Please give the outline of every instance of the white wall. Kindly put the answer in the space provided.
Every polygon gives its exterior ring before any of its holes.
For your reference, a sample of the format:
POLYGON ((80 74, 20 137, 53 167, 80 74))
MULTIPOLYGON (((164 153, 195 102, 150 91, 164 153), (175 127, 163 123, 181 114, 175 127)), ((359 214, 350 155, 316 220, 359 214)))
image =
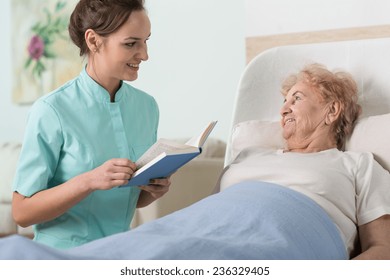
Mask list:
MULTIPOLYGON (((149 62, 143 63, 138 80, 132 84, 148 92, 156 98, 160 107, 160 137, 190 137, 200 131, 210 120, 216 119, 220 121, 211 136, 223 139, 227 137, 231 119, 235 90, 241 73, 245 66, 244 1, 238 0, 146 0, 146 4, 152 24, 152 34, 149 44, 149 62)), ((2 0, 0 4, 0 23, 3 28, 2 41, 0 45, 0 59, 1 63, 0 82, 0 141, 22 141, 26 117, 29 106, 18 106, 11 103, 12 68, 10 33, 10 0, 2 0)))
POLYGON ((11 11, 10 0, 0 1, 0 26, 2 26, 2 37, 0 45, 0 120, 0 142, 7 141, 20 141, 23 131, 25 123, 25 119, 28 107, 15 106, 11 101, 12 75, 11 41, 11 30, 10 23, 11 19, 10 15, 11 11))
POLYGON ((243 0, 146 0, 147 8, 152 24, 152 34, 149 44, 149 61, 144 64, 138 80, 133 84, 145 90, 157 98, 160 108, 160 137, 189 137, 199 132, 209 121, 214 119, 219 121, 212 136, 223 139, 227 138, 233 107, 235 92, 240 76, 245 66, 245 33, 244 28, 245 6, 243 0))
POLYGON ((246 21, 245 25, 247 37, 254 36, 279 34, 310 31, 355 27, 362 26, 386 25, 390 23, 390 18, 389 14, 390 8, 390 1, 386 0, 283 0, 245 0, 246 8, 246 21))

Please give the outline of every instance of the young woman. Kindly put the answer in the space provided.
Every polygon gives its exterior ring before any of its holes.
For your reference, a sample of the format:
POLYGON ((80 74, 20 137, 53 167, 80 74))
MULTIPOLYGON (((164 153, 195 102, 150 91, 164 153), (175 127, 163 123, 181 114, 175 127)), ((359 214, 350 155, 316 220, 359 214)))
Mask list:
POLYGON ((136 207, 144 207, 167 192, 170 184, 169 178, 155 179, 148 186, 117 188, 127 182, 135 170, 134 162, 156 141, 159 116, 158 107, 153 97, 123 82, 136 80, 141 63, 148 59, 147 42, 151 33, 151 25, 141 0, 80 0, 70 18, 69 33, 72 40, 80 50, 80 55, 87 57, 87 63, 80 75, 49 94, 36 101, 30 112, 24 140, 14 183, 13 208, 13 216, 16 222, 23 227, 34 225, 34 240, 57 248, 67 248, 77 246, 102 237, 128 230, 136 207))

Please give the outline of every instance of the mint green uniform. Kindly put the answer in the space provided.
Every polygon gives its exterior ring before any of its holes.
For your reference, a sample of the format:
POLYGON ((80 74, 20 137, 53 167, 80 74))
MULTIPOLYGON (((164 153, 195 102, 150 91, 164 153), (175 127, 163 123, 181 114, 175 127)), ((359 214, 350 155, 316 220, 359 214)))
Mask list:
MULTIPOLYGON (((29 197, 40 191, 57 186, 80 174, 92 170, 111 158, 128 158, 134 162, 156 141, 159 116, 158 107, 153 97, 123 82, 115 97, 115 102, 110 102, 109 93, 89 76, 84 69, 78 77, 70 81, 58 89, 36 101, 30 110, 23 144, 14 182, 14 190, 23 195, 29 197)), ((128 187, 94 192, 61 216, 51 221, 34 225, 35 240, 53 247, 62 248, 73 247, 103 237, 128 230, 133 216, 140 190, 136 187, 128 187)))

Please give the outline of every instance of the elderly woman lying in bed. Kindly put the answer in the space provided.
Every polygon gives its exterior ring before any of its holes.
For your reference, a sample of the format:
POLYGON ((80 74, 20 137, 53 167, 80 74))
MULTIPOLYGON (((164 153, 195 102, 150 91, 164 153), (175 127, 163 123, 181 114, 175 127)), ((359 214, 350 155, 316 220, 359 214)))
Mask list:
POLYGON ((288 78, 283 85, 285 100, 280 112, 286 147, 282 150, 266 150, 254 147, 242 151, 222 174, 219 187, 224 190, 184 209, 130 231, 101 239, 69 250, 61 251, 37 244, 17 235, 0 240, 0 259, 85 259, 299 259, 346 259, 350 258, 371 259, 390 259, 390 173, 380 166, 369 152, 342 152, 345 140, 351 133, 360 112, 360 107, 357 103, 357 87, 352 78, 345 72, 331 72, 321 65, 314 64, 306 67, 299 73, 288 78))
POLYGON ((283 136, 286 142, 286 148, 282 150, 270 151, 255 149, 243 151, 224 174, 221 184, 225 186, 246 180, 261 180, 285 186, 309 197, 324 209, 337 227, 351 257, 355 255, 359 239, 362 253, 356 258, 390 258, 390 186, 389 173, 378 164, 370 153, 342 152, 347 137, 351 135, 355 122, 360 114, 360 107, 357 103, 357 87, 351 76, 344 72, 331 72, 321 65, 315 64, 306 67, 299 74, 290 76, 281 87, 285 99, 280 111, 283 136))

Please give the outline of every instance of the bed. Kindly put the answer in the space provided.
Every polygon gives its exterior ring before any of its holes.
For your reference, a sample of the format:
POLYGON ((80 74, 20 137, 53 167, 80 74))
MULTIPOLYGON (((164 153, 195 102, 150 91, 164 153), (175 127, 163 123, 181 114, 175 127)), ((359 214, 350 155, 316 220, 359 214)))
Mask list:
MULTIPOLYGON (((145 224, 131 231, 111 236, 69 250, 57 250, 36 243, 26 238, 16 235, 0 239, 0 259, 347 259, 348 256, 334 226, 320 208, 305 197, 280 186, 262 182, 244 182, 219 191, 190 206, 159 219, 145 224), (277 210, 271 210, 270 205, 278 205, 277 210), (297 228, 297 221, 306 221, 297 228), (281 195, 289 200, 280 201, 281 195)), ((281 81, 291 73, 300 70, 304 64, 315 62, 324 64, 331 68, 339 68, 351 72, 358 82, 363 113, 352 136, 348 141, 346 149, 373 152, 375 157, 384 168, 390 170, 390 150, 387 145, 390 137, 390 66, 390 39, 378 39, 299 45, 273 48, 259 55, 249 63, 240 80, 233 115, 225 162, 226 167, 242 149, 253 146, 260 146, 268 148, 281 148, 283 144, 278 125, 280 104, 283 98, 278 94, 281 81)))

